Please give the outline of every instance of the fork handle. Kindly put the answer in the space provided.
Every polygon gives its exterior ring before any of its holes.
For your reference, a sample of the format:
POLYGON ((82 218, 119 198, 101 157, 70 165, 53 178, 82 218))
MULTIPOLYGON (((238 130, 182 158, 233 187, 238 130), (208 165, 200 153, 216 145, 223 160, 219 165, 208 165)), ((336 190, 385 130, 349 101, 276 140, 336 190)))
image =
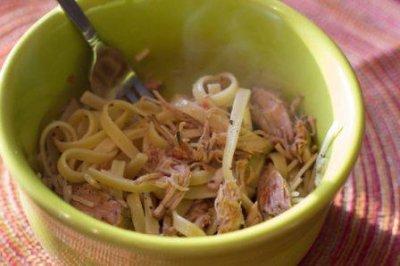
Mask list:
POLYGON ((89 44, 93 45, 94 41, 97 39, 97 35, 95 30, 94 28, 87 17, 79 6, 76 2, 75 0, 57 0, 60 5, 70 19, 79 29, 89 44))

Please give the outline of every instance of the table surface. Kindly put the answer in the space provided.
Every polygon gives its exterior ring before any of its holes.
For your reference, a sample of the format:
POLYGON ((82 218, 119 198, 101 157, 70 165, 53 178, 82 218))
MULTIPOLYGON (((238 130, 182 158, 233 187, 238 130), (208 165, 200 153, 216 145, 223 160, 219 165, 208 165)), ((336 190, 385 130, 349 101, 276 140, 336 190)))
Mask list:
MULTIPOLYGON (((285 2, 304 14, 325 30, 344 51, 356 72, 361 85, 366 107, 366 131, 360 156, 347 182, 335 199, 319 237, 302 262, 303 265, 325 264, 356 265, 400 265, 400 154, 400 2, 395 0, 286 0, 285 2)), ((0 264, 35 265, 39 263, 55 264, 51 257, 42 248, 34 236, 24 215, 16 193, 16 189, 5 168, 0 164, 1 177, 0 182, 0 264)), ((54 0, 0 0, 0 67, 15 43, 26 30, 40 17, 56 5, 54 0)))

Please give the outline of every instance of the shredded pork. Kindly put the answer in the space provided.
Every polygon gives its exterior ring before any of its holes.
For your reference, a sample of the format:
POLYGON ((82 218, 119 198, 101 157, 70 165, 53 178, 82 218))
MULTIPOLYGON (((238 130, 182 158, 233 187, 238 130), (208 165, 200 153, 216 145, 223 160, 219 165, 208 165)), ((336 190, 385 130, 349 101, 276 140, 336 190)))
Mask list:
POLYGON ((276 95, 271 92, 259 87, 252 88, 251 103, 251 111, 253 122, 263 130, 272 136, 277 137, 281 139, 287 139, 290 141, 292 140, 294 135, 293 131, 292 122, 289 115, 288 110, 283 101, 279 99, 276 95))
POLYGON ((280 214, 285 211, 291 207, 291 199, 289 191, 287 182, 275 168, 274 166, 270 165, 265 168, 260 177, 257 190, 257 198, 259 209, 265 220, 280 214))
POLYGON ((73 206, 90 215, 100 220, 102 220, 113 225, 120 225, 123 219, 122 214, 122 207, 121 203, 114 199, 108 194, 100 190, 95 189, 95 188, 88 184, 82 184, 73 186, 73 194, 71 202, 73 206), (77 196, 77 200, 74 200, 74 195, 77 196), (84 200, 79 200, 80 198, 84 200))
POLYGON ((220 187, 217 196, 215 200, 215 205, 218 229, 218 233, 224 233, 237 230, 244 224, 244 219, 240 203, 241 195, 240 190, 235 181, 225 181, 220 187))

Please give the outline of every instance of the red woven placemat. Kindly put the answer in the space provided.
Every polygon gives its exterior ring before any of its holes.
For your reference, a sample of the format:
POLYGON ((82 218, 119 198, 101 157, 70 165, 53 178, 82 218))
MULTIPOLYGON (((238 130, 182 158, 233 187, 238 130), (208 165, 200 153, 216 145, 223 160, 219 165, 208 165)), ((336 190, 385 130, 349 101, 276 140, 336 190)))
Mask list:
MULTIPOLYGON (((325 30, 342 48, 355 69, 361 84, 366 107, 366 132, 360 157, 348 181, 336 198, 321 233, 306 257, 301 262, 305 265, 325 265, 329 264, 352 265, 400 265, 400 90, 400 2, 395 0, 286 0, 285 2, 309 17, 325 30)), ((13 183, 0 163, 0 170, 3 174, 0 180, 0 263, 16 265, 56 264, 42 248, 35 238, 24 215, 13 183)), ((27 29, 36 20, 55 5, 53 0, 0 0, 0 67, 3 63, 5 57, 17 40, 27 29)))

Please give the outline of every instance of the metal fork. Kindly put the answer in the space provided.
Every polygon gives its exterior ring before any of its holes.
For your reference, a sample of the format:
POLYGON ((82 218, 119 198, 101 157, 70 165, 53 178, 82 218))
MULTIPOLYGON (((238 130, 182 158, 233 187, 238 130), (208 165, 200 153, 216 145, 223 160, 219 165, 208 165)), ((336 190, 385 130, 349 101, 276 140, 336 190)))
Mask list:
POLYGON ((91 47, 93 52, 93 56, 89 79, 92 91, 98 95, 107 98, 121 98, 126 97, 129 101, 134 102, 138 101, 142 96, 153 97, 153 94, 144 86, 128 63, 124 58, 122 54, 118 49, 108 46, 101 41, 92 25, 75 0, 57 0, 58 2, 69 18, 77 27, 81 32, 84 38, 91 47))

